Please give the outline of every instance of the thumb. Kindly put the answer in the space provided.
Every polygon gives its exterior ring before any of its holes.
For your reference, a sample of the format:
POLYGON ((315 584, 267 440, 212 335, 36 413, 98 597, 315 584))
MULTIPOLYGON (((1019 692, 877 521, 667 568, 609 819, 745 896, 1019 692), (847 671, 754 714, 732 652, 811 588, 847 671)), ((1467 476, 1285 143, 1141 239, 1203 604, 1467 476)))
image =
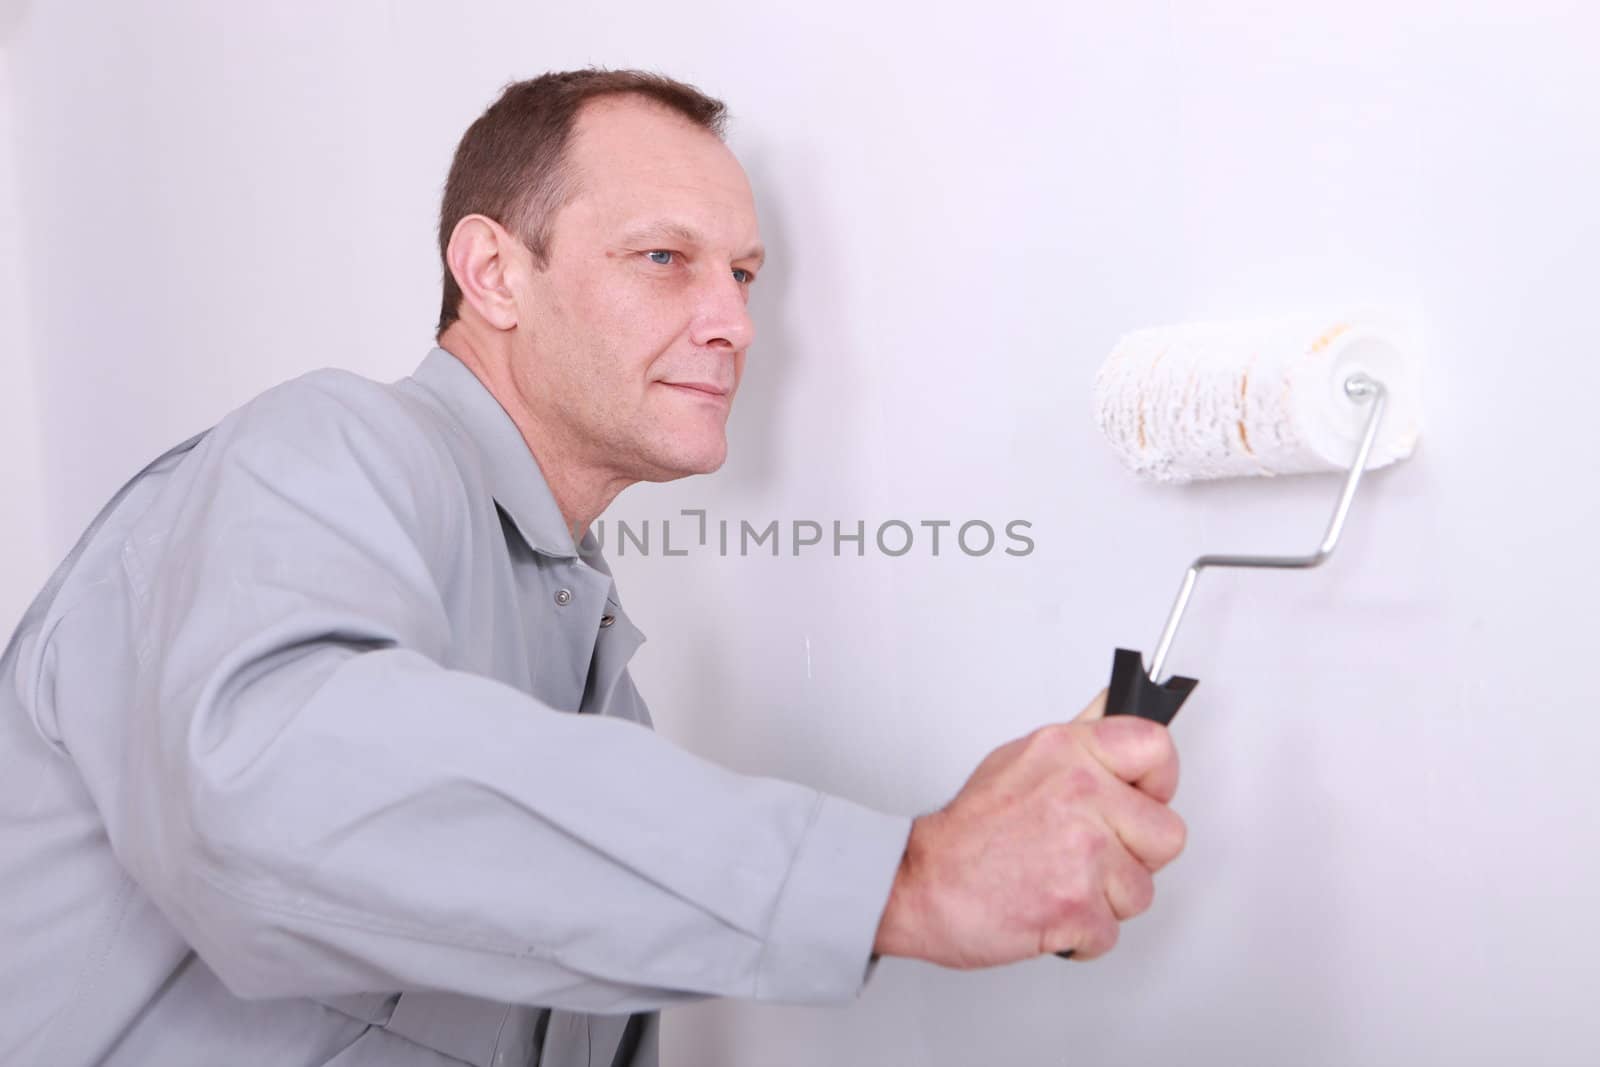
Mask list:
POLYGON ((1076 717, 1073 721, 1090 721, 1104 718, 1107 699, 1108 690, 1102 689, 1076 717))

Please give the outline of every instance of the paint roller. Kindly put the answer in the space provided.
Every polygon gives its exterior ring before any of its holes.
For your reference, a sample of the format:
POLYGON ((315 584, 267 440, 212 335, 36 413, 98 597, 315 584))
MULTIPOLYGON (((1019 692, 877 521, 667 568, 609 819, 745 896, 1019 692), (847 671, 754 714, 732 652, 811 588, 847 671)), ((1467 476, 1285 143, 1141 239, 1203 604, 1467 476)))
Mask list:
MULTIPOLYGON (((1337 546, 1363 472, 1410 456, 1419 434, 1419 374, 1396 330, 1379 324, 1287 319, 1279 320, 1194 323, 1143 329, 1122 336, 1095 378, 1096 420, 1121 461, 1141 478, 1167 483, 1230 477, 1345 471, 1330 521, 1316 549, 1306 555, 1201 555, 1187 568, 1147 672, 1139 651, 1116 649, 1105 714, 1135 715, 1168 725, 1197 683, 1193 677, 1160 676, 1201 571, 1214 567, 1309 569, 1324 563, 1337 546)), ((1055 953, 1070 960, 1072 949, 1055 953)))
POLYGON ((1314 551, 1304 555, 1201 555, 1187 569, 1147 671, 1139 651, 1116 649, 1105 714, 1135 714, 1167 725, 1198 682, 1193 677, 1160 677, 1201 571, 1216 567, 1307 569, 1323 564, 1336 548, 1363 472, 1408 457, 1419 435, 1419 374, 1398 329, 1376 322, 1331 322, 1298 318, 1277 320, 1193 323, 1137 330, 1122 337, 1098 372, 1094 399, 1098 424, 1122 462, 1141 478, 1168 483, 1230 477, 1345 471, 1342 486, 1325 533, 1314 551))

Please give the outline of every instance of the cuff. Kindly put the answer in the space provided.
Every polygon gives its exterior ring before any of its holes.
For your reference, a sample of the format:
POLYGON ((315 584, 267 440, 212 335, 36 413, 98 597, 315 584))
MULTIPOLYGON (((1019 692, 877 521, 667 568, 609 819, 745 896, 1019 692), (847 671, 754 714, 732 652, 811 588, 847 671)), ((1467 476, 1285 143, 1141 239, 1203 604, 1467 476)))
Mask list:
POLYGON ((799 1002, 841 1002, 857 996, 873 967, 869 961, 876 935, 911 830, 912 818, 887 814, 823 793, 778 899, 757 974, 754 994, 757 999, 799 1002))

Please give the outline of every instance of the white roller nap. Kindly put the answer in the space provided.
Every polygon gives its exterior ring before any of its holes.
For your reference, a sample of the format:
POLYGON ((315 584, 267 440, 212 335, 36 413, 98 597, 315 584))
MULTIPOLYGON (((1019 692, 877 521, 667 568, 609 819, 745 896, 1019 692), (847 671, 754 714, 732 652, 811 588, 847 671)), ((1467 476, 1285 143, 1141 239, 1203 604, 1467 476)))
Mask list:
POLYGON ((1334 470, 1348 467, 1366 424, 1369 407, 1346 396, 1343 383, 1353 374, 1364 373, 1386 384, 1390 398, 1369 467, 1383 466, 1411 455, 1419 432, 1419 370, 1395 335, 1376 325, 1345 321, 1287 320, 1193 323, 1137 330, 1122 337, 1096 376, 1095 403, 1097 422, 1121 460, 1140 477, 1165 482, 1334 470))

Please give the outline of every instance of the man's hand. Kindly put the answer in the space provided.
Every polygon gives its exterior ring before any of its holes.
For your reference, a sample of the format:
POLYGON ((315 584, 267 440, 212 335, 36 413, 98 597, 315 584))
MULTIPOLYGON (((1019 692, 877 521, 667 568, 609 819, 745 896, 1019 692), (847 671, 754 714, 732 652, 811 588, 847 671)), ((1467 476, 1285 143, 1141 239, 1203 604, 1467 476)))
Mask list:
POLYGON ((919 958, 953 968, 989 967, 1071 948, 1079 960, 1099 957, 1116 945, 1121 921, 1146 911, 1154 898, 1152 875, 1181 853, 1187 836, 1184 821, 1168 807, 1178 784, 1178 756, 1165 726, 1132 716, 1104 717, 1104 691, 1074 721, 1047 726, 998 748, 983 760, 957 796, 944 809, 916 819, 875 942, 876 953, 919 958))

